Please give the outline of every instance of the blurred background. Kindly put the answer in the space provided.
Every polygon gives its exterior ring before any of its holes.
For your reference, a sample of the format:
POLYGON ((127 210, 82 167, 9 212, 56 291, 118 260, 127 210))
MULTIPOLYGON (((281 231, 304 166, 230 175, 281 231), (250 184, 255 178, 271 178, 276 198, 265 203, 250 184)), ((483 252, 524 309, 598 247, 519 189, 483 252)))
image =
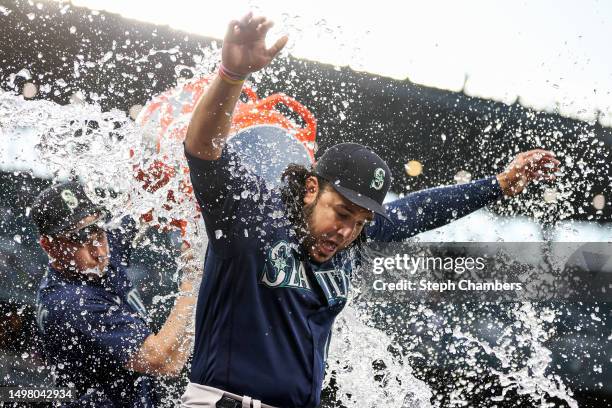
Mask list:
MULTIPOLYGON (((367 8, 343 3, 281 5, 270 2, 250 2, 220 10, 218 4, 183 1, 164 2, 78 1, 69 2, 0 0, 0 86, 3 92, 22 96, 26 100, 47 100, 61 105, 95 103, 104 111, 118 109, 134 119, 150 98, 199 73, 197 68, 212 49, 218 51, 227 21, 250 8, 272 17, 278 23, 273 36, 287 32, 291 37, 288 53, 274 63, 266 75, 254 76, 252 82, 260 97, 283 91, 308 107, 318 120, 318 146, 321 151, 335 143, 353 141, 371 146, 390 164, 394 178, 389 200, 424 188, 470 181, 500 172, 517 152, 538 147, 555 150, 564 165, 558 184, 539 183, 519 199, 500 202, 453 224, 416 237, 424 241, 535 241, 612 242, 612 170, 610 164, 612 141, 612 54, 605 51, 612 34, 611 4, 598 2, 540 2, 536 5, 489 2, 380 2, 367 8)), ((30 200, 56 176, 46 166, 35 146, 41 141, 28 132, 8 133, 0 127, 0 386, 49 383, 51 379, 38 352, 34 314, 36 289, 46 266, 46 258, 38 246, 37 236, 28 215, 30 200)), ((555 349, 557 372, 569 379, 580 406, 609 406, 612 395, 610 307, 603 305, 604 324, 583 329, 564 320, 555 349), (562 345, 577 342, 581 354, 563 352, 562 345)), ((163 323, 171 302, 177 235, 149 230, 135 251, 130 272, 147 305, 153 305, 155 324, 163 323)), ((434 369, 422 369, 421 377, 441 384, 454 382, 442 361, 434 369)), ((334 405, 333 384, 326 392, 327 403, 334 405)))

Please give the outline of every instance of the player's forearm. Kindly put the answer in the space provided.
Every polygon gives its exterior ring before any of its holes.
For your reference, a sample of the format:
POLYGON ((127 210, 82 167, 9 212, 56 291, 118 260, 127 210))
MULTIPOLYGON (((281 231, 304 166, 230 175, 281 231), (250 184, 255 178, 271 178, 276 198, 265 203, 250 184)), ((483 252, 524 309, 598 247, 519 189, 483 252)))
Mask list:
POLYGON ((205 160, 215 160, 219 158, 230 130, 232 114, 240 95, 242 87, 241 83, 233 84, 224 80, 217 74, 196 106, 190 122, 185 141, 186 150, 192 155, 205 160))
POLYGON ((192 323, 193 309, 195 305, 195 296, 190 293, 179 296, 165 323, 157 334, 153 334, 146 338, 141 348, 128 364, 128 368, 142 373, 168 375, 178 375, 185 363, 191 351, 191 342, 192 334, 189 329, 192 323))
POLYGON ((187 360, 191 352, 191 345, 193 334, 190 329, 192 327, 193 311, 195 306, 196 298, 193 294, 188 294, 178 298, 166 322, 157 335, 161 337, 161 341, 165 343, 164 350, 166 371, 178 373, 182 368, 187 360))

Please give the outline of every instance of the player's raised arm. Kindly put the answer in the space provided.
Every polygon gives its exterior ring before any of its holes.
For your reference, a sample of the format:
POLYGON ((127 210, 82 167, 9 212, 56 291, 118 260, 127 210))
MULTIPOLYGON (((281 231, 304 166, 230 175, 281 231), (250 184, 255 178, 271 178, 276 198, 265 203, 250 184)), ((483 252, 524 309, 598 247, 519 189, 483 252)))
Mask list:
POLYGON ((267 48, 265 42, 266 33, 272 27, 273 23, 264 17, 254 17, 251 12, 241 19, 230 22, 224 40, 222 51, 222 61, 217 74, 196 107, 189 126, 185 142, 186 151, 193 156, 206 160, 215 160, 219 158, 229 132, 231 123, 231 116, 240 95, 244 81, 250 73, 257 71, 269 64, 285 45, 288 38, 284 36, 277 40, 272 47, 267 48))

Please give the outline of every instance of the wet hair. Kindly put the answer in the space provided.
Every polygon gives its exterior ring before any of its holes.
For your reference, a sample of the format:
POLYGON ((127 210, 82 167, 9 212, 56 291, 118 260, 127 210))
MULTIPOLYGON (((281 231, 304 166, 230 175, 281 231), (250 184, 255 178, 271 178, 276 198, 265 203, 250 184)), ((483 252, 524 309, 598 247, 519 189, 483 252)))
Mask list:
POLYGON ((304 202, 304 198, 306 194, 306 180, 310 177, 316 177, 319 184, 319 189, 317 199, 326 189, 331 188, 329 184, 326 180, 315 174, 313 168, 309 169, 300 164, 290 163, 283 172, 281 176, 282 185, 281 190, 281 198, 286 208, 289 220, 296 228, 301 239, 307 234, 307 220, 314 207, 305 206, 304 202))
MULTIPOLYGON (((309 169, 300 164, 290 163, 283 172, 281 176, 282 185, 280 191, 282 200, 286 208, 289 221, 292 223, 295 228, 301 243, 308 234, 308 229, 307 220, 312 213, 320 195, 327 190, 334 190, 329 182, 316 174, 312 168, 309 169), (319 188, 317 198, 313 204, 309 206, 304 205, 304 198, 306 194, 306 180, 310 177, 316 177, 318 182, 319 188)), ((346 249, 356 248, 360 250, 366 241, 365 227, 359 235, 346 249)))

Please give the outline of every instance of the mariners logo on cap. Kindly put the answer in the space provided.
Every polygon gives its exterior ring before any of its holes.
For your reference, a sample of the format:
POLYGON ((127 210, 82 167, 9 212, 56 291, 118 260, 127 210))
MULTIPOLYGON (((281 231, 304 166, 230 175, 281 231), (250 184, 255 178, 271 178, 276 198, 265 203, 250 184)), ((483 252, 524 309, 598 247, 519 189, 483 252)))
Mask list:
POLYGON ((74 210, 78 205, 78 200, 74 195, 74 193, 70 190, 65 189, 61 193, 61 197, 68 207, 72 210, 74 210))
POLYGON ((369 187, 379 190, 383 187, 384 183, 385 172, 384 169, 380 168, 376 168, 374 172, 374 177, 369 187))

